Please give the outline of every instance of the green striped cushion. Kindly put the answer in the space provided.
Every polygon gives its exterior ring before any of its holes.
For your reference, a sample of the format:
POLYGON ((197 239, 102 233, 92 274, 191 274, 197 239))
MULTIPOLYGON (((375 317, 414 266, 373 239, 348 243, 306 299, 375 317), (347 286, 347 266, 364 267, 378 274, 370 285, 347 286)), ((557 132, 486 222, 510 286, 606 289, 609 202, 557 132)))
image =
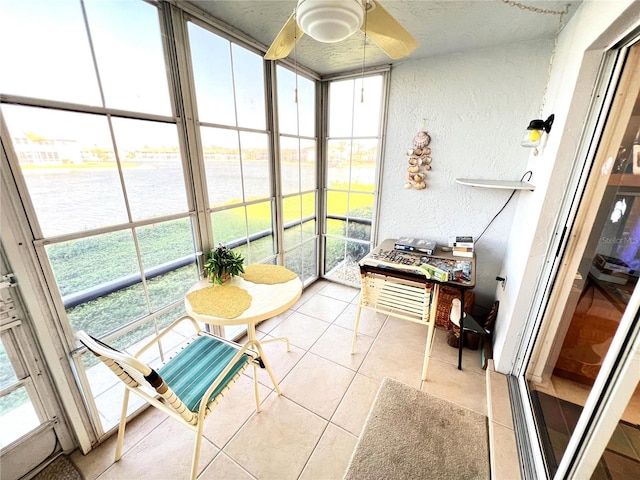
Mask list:
MULTIPOLYGON (((182 350, 172 359, 157 371, 165 382, 176 394, 190 411, 197 411, 201 398, 209 387, 234 357, 238 349, 213 337, 204 335, 199 337, 182 350)), ((215 390, 209 400, 215 398, 238 372, 242 370, 251 359, 248 355, 245 355, 239 359, 215 390)))

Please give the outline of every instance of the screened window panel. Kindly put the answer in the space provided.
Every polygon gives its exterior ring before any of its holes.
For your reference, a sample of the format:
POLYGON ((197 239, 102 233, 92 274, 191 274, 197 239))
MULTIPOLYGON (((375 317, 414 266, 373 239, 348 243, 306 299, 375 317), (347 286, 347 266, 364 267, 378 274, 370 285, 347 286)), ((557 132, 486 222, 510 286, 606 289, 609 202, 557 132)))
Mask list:
POLYGON ((355 193, 351 192, 349 195, 349 205, 348 216, 372 220, 373 206, 375 198, 373 194, 359 193, 355 193))
POLYGON ((313 80, 298 76, 298 105, 300 122, 299 135, 305 137, 316 137, 316 101, 315 96, 316 92, 315 83, 313 80))
POLYGON ((74 331, 84 330, 98 337, 111 333, 150 313, 146 300, 142 283, 138 283, 131 286, 86 302, 66 310, 70 324, 74 331))
POLYGON ((231 56, 231 46, 230 42, 192 23, 188 23, 188 27, 191 58, 193 69, 199 121, 231 126, 236 125, 231 56))
POLYGON ((189 257, 194 258, 195 247, 190 217, 164 222, 138 227, 135 230, 143 264, 146 271, 180 259, 184 259, 189 257))
POLYGON ((242 168, 243 185, 245 194, 244 197, 246 201, 267 198, 271 195, 271 181, 268 143, 269 139, 267 134, 247 132, 240 132, 240 137, 242 168))
POLYGON ((45 249, 54 274, 62 298, 89 289, 98 285, 109 283, 119 279, 140 274, 139 267, 131 230, 123 230, 114 232, 46 245, 45 249))
POLYGON ((316 227, 316 222, 315 218, 316 214, 316 192, 305 194, 302 195, 302 219, 307 221, 302 224, 302 236, 304 240, 311 238, 317 234, 316 227), (309 218, 314 218, 311 220, 305 220, 309 218))
POLYGON ((26 184, 44 236, 48 237, 121 224, 128 221, 122 188, 107 118, 102 116, 60 111, 49 109, 8 105, 3 105, 3 111, 26 184))
POLYGON ((11 360, 9 359, 1 337, 0 338, 0 390, 2 390, 17 382, 18 378, 14 369, 11 364, 11 360))
POLYGON ((346 236, 346 220, 335 219, 329 218, 326 222, 327 234, 335 236, 346 236))
POLYGON ((277 71, 278 123, 279 129, 281 134, 298 135, 298 104, 296 104, 296 82, 295 73, 281 66, 277 66, 276 71, 277 71))
POLYGON ((127 196, 133 220, 141 220, 179 213, 186 213, 188 209, 186 190, 176 125, 132 119, 114 118, 113 123, 115 138, 124 178, 127 196))
POLYGON ((102 105, 80 2, 67 2, 44 0, 27 2, 23 0, 3 0, 0 4, 0 41, 3 66, 0 70, 0 91, 4 93, 44 99, 62 101, 97 106, 102 105))
POLYGON ((316 114, 315 95, 315 82, 299 75, 297 77, 297 86, 296 83, 296 73, 281 66, 277 66, 278 100, 278 118, 280 133, 308 137, 315 137, 316 114))
POLYGON ((347 226, 347 230, 346 237, 351 238, 358 239, 368 241, 371 237, 371 224, 366 222, 362 222, 358 219, 349 219, 347 226))
POLYGON ((195 249, 190 217, 176 220, 139 227, 135 229, 146 278, 152 312, 156 311, 174 301, 180 300, 198 278, 197 267, 195 263, 195 249), (168 268, 172 268, 170 272, 159 273, 168 268))
POLYGON ((270 201, 246 206, 247 211, 248 233, 250 238, 255 238, 249 242, 248 256, 245 263, 256 263, 274 255, 274 242, 272 222, 272 205, 270 201))
POLYGON ((303 252, 302 248, 296 248, 286 253, 284 260, 284 266, 290 270, 296 273, 302 281, 304 276, 303 257, 303 252))
POLYGON ((373 139, 364 139, 354 140, 352 144, 352 159, 350 173, 350 189, 354 190, 374 192, 376 185, 376 166, 378 147, 378 138, 373 139))
POLYGON ((216 247, 219 243, 226 244, 235 241, 245 239, 247 235, 245 212, 245 207, 242 206, 211 213, 211 218, 214 241, 216 247))
MULTIPOLYGON (((118 2, 98 0, 84 0, 94 50, 96 55, 97 65, 107 107, 140 112, 152 113, 171 116, 172 112, 157 8, 144 2, 118 2)), ((54 2, 59 5, 64 2, 54 2)))
POLYGON ((239 203, 243 201, 242 173, 239 148, 238 131, 206 127, 201 127, 201 134, 204 156, 209 203, 212 208, 228 204, 239 203))
POLYGON ((330 137, 351 137, 353 133, 353 109, 355 89, 355 84, 354 80, 332 81, 329 86, 329 115, 328 124, 330 137))
POLYGON ((284 195, 295 193, 299 193, 301 189, 299 149, 300 143, 299 138, 295 138, 280 136, 280 166, 282 190, 284 195))
POLYGON ((300 188, 301 192, 315 190, 317 187, 317 160, 316 141, 314 140, 300 139, 300 188))
POLYGON ((328 150, 327 185, 328 188, 337 188, 348 189, 350 183, 351 173, 352 141, 343 139, 339 140, 331 139, 327 142, 328 150))
POLYGON ((345 192, 328 191, 326 196, 327 200, 327 215, 346 216, 348 211, 349 205, 349 194, 345 192))
POLYGON ((285 256, 285 267, 295 272, 299 277, 303 283, 317 276, 317 247, 315 241, 309 241, 304 243, 300 246, 289 252, 285 256))
POLYGON ((325 271, 329 276, 334 269, 338 268, 345 259, 345 240, 337 238, 327 237, 325 243, 325 271))
POLYGON ((353 137, 376 137, 379 133, 380 119, 382 107, 382 84, 383 80, 382 76, 364 77, 364 91, 362 91, 362 79, 359 79, 354 82, 354 94, 353 105, 354 109, 353 118, 353 137))
POLYGON ((144 315, 149 313, 142 283, 140 281, 140 271, 131 230, 124 230, 55 244, 47 245, 46 250, 63 302, 68 305, 71 300, 80 298, 81 304, 67 307, 67 314, 74 330, 84 329, 95 334, 103 335, 113 331, 144 315), (82 298, 85 293, 92 296, 82 298))
POLYGON ((193 263, 151 278, 147 279, 147 287, 151 306, 150 313, 155 312, 175 301, 181 301, 189 290, 198 280, 198 270, 196 264, 193 263))
POLYGON ((24 435, 41 425, 36 409, 29 398, 29 393, 26 387, 20 387, 5 395, 0 398, 0 410, 3 414, 2 416, 8 419, 18 417, 20 420, 17 426, 12 426, 12 428, 4 427, 0 433, 0 448, 6 447, 24 435))
POLYGON ((283 198, 283 216, 285 228, 284 243, 285 249, 289 249, 301 243, 302 239, 302 227, 300 223, 301 219, 302 207, 301 202, 302 200, 300 195, 297 195, 283 198))
POLYGON ((265 130, 266 127, 264 75, 263 66, 264 62, 261 56, 232 43, 232 51, 236 104, 239 127, 261 130, 265 130))

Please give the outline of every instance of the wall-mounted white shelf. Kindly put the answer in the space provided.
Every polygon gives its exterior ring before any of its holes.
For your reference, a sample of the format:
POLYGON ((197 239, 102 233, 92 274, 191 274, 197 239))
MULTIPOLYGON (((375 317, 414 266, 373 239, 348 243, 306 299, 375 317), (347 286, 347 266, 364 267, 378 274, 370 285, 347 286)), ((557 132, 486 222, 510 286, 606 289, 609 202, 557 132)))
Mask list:
POLYGON ((528 190, 532 191, 535 190, 535 186, 529 183, 520 181, 491 180, 483 179, 469 179, 457 178, 456 182, 463 185, 486 188, 517 190, 528 190))

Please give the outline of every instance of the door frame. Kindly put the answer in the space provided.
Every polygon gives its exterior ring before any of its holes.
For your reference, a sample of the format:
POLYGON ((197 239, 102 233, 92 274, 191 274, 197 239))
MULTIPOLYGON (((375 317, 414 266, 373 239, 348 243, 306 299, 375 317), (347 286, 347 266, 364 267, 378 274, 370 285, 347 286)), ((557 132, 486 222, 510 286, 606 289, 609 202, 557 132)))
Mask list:
MULTIPOLYGON (((538 281, 534 303, 518 352, 509 383, 514 409, 514 420, 524 475, 528 478, 544 478, 548 473, 540 444, 528 387, 528 379, 540 381, 551 375, 547 367, 547 359, 554 356, 553 346, 555 337, 564 335, 562 317, 588 237, 581 233, 591 229, 627 124, 640 89, 640 36, 636 34, 603 54, 589 113, 567 191, 562 203, 551 244, 545 256, 546 264, 538 281)), ((589 478, 598 462, 640 378, 640 371, 633 367, 640 358, 640 288, 636 288, 616 333, 554 478, 589 478)))

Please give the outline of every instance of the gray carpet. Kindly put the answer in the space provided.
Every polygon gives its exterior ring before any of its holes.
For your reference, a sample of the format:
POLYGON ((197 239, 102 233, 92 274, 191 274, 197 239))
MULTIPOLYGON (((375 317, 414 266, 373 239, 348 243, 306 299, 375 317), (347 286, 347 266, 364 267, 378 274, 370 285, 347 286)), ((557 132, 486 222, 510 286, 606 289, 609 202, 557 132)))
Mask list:
POLYGON ((349 464, 344 480, 432 479, 437 480, 490 479, 487 417, 386 377, 380 387, 349 464))
POLYGON ((35 476, 31 480, 83 480, 83 477, 74 464, 66 455, 61 455, 35 476))

